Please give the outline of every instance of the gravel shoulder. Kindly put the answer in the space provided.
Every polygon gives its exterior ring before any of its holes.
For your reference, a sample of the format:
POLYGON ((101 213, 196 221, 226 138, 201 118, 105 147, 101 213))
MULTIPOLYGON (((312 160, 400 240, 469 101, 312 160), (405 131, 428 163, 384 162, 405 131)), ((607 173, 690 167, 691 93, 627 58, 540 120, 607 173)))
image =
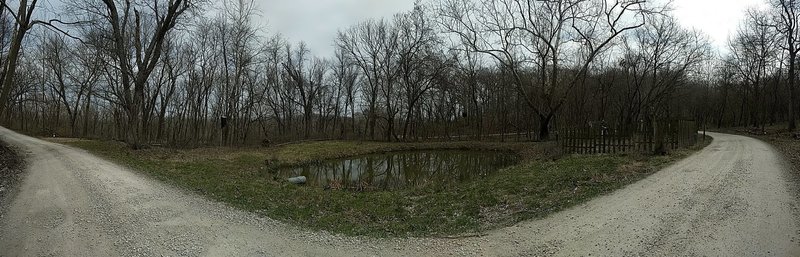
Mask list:
POLYGON ((9 146, 4 142, 0 141, 0 220, 4 215, 5 211, 9 204, 8 204, 15 196, 17 191, 16 188, 22 177, 23 172, 23 158, 17 150, 9 146))
POLYGON ((798 205, 784 160, 769 144, 747 137, 713 133, 714 142, 700 152, 640 181, 617 191, 540 220, 526 221, 511 227, 495 230, 485 236, 459 239, 420 238, 378 239, 339 236, 323 232, 311 232, 202 198, 156 181, 77 149, 28 137, 0 127, 0 139, 27 151, 26 174, 19 185, 19 192, 0 223, 0 256, 365 256, 587 256, 800 256, 797 216, 798 205))

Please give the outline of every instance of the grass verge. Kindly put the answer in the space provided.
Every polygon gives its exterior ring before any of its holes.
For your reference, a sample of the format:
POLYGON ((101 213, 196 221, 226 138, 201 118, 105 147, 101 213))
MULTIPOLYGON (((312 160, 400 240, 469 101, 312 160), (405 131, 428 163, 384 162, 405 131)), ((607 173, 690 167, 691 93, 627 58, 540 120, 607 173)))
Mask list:
POLYGON ((143 172, 153 177, 249 211, 305 227, 349 235, 361 235, 379 237, 412 236, 448 236, 481 233, 487 230, 510 225, 523 220, 545 216, 630 184, 705 146, 710 140, 691 149, 676 151, 666 156, 612 155, 570 156, 554 159, 548 154, 555 146, 536 143, 495 143, 475 142, 453 143, 393 143, 330 141, 295 144, 266 149, 216 148, 181 150, 157 148, 145 150, 131 150, 116 142, 77 140, 64 142, 143 172), (415 149, 473 149, 506 151, 520 155, 521 163, 494 173, 484 179, 467 182, 446 189, 436 188, 372 192, 357 192, 330 190, 314 187, 292 185, 271 176, 271 170, 282 165, 294 165, 335 158, 371 153, 415 149))

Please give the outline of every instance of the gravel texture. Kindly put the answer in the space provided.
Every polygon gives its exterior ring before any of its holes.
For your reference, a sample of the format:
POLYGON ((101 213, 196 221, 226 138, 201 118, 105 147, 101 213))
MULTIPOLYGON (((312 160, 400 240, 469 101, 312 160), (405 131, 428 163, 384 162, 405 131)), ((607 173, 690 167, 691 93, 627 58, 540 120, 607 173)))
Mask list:
POLYGON ((9 202, 14 198, 16 191, 16 187, 21 177, 23 169, 23 165, 22 158, 16 149, 11 148, 4 142, 0 141, 0 218, 3 217, 9 202))
POLYGON ((0 128, 0 138, 29 152, 25 179, 21 182, 18 194, 0 224, 0 255, 5 256, 590 256, 800 256, 797 219, 798 203, 792 191, 785 163, 772 147, 760 141, 746 137, 711 133, 716 140, 704 150, 643 180, 610 194, 540 220, 526 221, 510 227, 493 231, 484 236, 452 239, 436 238, 403 238, 377 239, 342 236, 304 230, 202 198, 156 181, 77 149, 35 139, 0 128))

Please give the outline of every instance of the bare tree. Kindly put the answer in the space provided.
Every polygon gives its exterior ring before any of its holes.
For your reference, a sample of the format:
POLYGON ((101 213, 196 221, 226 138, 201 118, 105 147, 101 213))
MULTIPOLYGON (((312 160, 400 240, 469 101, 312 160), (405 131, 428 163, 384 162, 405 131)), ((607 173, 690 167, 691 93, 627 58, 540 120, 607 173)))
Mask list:
POLYGON ((751 9, 748 13, 748 18, 738 32, 735 38, 730 42, 731 56, 729 60, 734 62, 732 66, 736 68, 739 76, 743 79, 742 84, 746 89, 750 96, 750 113, 749 117, 750 125, 757 128, 763 128, 766 112, 766 106, 763 92, 766 77, 771 73, 774 68, 773 64, 777 61, 777 34, 767 26, 767 17, 765 13, 751 9))
POLYGON ((68 115, 70 126, 70 132, 72 136, 78 136, 76 124, 78 116, 81 108, 82 100, 90 94, 91 88, 99 79, 100 71, 96 56, 87 51, 86 47, 70 45, 63 35, 51 34, 42 45, 42 52, 47 54, 44 57, 45 67, 52 76, 54 78, 47 83, 63 105, 68 115))
POLYGON ((636 30, 631 37, 625 37, 623 41, 623 50, 624 56, 620 63, 621 69, 625 72, 624 83, 617 83, 624 86, 623 90, 618 91, 618 96, 622 98, 619 102, 624 109, 621 124, 630 125, 639 120, 645 119, 654 121, 668 114, 669 103, 682 86, 687 84, 688 76, 697 69, 702 62, 710 57, 710 45, 705 37, 698 32, 685 30, 672 18, 667 16, 655 17, 645 26, 636 30))
POLYGON ((425 95, 434 85, 436 76, 449 66, 448 61, 438 52, 441 41, 434 32, 434 28, 426 16, 424 6, 417 3, 411 12, 398 14, 395 19, 395 25, 398 30, 399 46, 397 65, 402 91, 405 115, 402 134, 404 140, 409 134, 410 125, 414 117, 415 109, 425 95))
POLYGON ((439 5, 440 22, 445 30, 458 36, 470 50, 491 56, 511 72, 517 91, 523 96, 524 100, 539 118, 539 138, 545 140, 549 138, 551 120, 563 106, 570 92, 585 77, 591 62, 619 36, 626 32, 644 26, 647 15, 661 10, 646 5, 645 1, 637 0, 571 0, 537 1, 506 0, 498 1, 483 0, 477 3, 469 0, 448 0, 439 5), (533 79, 527 78, 524 74, 527 69, 536 71, 533 79), (568 61, 574 52, 581 53, 578 57, 568 61), (571 66, 574 70, 567 71, 567 66, 571 66))
POLYGON ((340 90, 342 90, 345 98, 344 103, 344 110, 342 114, 342 129, 341 136, 344 136, 345 132, 345 123, 344 119, 348 110, 350 111, 349 115, 350 123, 350 129, 354 134, 357 130, 355 123, 356 118, 355 113, 355 105, 357 90, 357 83, 360 75, 356 67, 341 48, 337 48, 335 52, 335 58, 333 63, 332 61, 332 73, 334 78, 334 82, 340 90))
POLYGON ((36 0, 33 0, 30 6, 28 4, 26 0, 20 0, 18 10, 15 14, 4 0, 2 3, 2 12, 8 11, 14 18, 16 26, 14 30, 7 56, 4 61, 2 72, 2 83, 0 89, 0 118, 2 118, 11 92, 13 87, 13 82, 16 71, 19 54, 22 47, 22 43, 27 32, 32 27, 31 17, 36 6, 36 0))
POLYGON ((796 120, 799 114, 800 104, 798 101, 798 96, 796 83, 797 69, 797 57, 800 52, 800 2, 793 0, 769 0, 771 20, 766 21, 766 25, 774 27, 780 35, 782 40, 781 47, 787 52, 788 56, 786 60, 788 68, 788 81, 787 86, 789 90, 789 106, 788 129, 792 131, 797 128, 796 120))
POLYGON ((103 0, 106 9, 100 10, 94 9, 91 13, 100 15, 111 26, 111 37, 114 47, 113 52, 117 62, 121 79, 122 97, 119 101, 126 113, 127 118, 125 123, 126 133, 125 141, 133 148, 139 148, 143 146, 143 127, 142 120, 145 92, 149 78, 162 56, 163 45, 168 34, 178 23, 180 19, 187 11, 196 6, 198 1, 186 0, 172 0, 165 2, 157 0, 150 2, 135 2, 127 1, 120 3, 114 0, 103 0))
MULTIPOLYGON (((547 140, 555 127, 611 121, 626 127, 642 121, 677 117, 715 120, 718 126, 745 124, 755 126, 797 118, 795 94, 797 39, 793 0, 773 0, 770 14, 752 13, 731 44, 731 54, 724 57, 724 68, 713 72, 702 68, 711 56, 706 36, 683 28, 663 9, 641 0, 446 0, 425 5, 418 1, 414 8, 386 19, 368 20, 340 30, 335 40, 335 56, 316 56, 303 44, 289 44, 276 33, 264 35, 251 20, 257 13, 252 0, 226 0, 219 11, 202 16, 212 18, 191 20, 202 0, 104 0, 102 6, 89 1, 73 1, 70 10, 79 10, 70 19, 89 20, 92 26, 77 26, 80 37, 77 41, 59 31, 43 31, 42 52, 19 51, 17 77, 5 104, 9 120, 35 133, 60 133, 125 140, 131 147, 143 147, 152 139, 175 146, 234 145, 335 137, 360 139, 421 140, 428 138, 481 138, 499 136, 501 140, 547 140), (220 117, 226 117, 227 124, 221 128, 220 117), (788 81, 783 67, 790 69, 788 81)), ((0 26, 0 45, 9 50, 16 39, 10 28, 20 17, 4 4, 0 14, 8 17, 0 26)), ((7 66, 10 55, 0 54, 0 62, 7 66)), ((24 40, 19 49, 24 49, 31 40, 24 40)))
POLYGON ((394 104, 392 97, 394 96, 394 85, 397 74, 396 64, 397 42, 397 32, 391 24, 384 20, 368 20, 348 29, 339 31, 337 38, 337 46, 347 53, 349 58, 359 67, 366 83, 362 91, 367 103, 366 116, 368 133, 374 140, 378 114, 378 102, 383 99, 386 112, 387 128, 386 139, 390 138, 394 132, 393 128, 394 116, 397 112, 397 108, 394 104))
POLYGON ((323 60, 319 59, 309 59, 308 54, 309 52, 305 44, 301 42, 297 50, 292 51, 288 44, 286 48, 287 60, 283 65, 292 83, 297 90, 300 98, 296 100, 303 110, 304 136, 306 138, 310 137, 312 128, 313 108, 314 103, 318 100, 320 93, 324 86, 323 81, 326 72, 327 66, 323 60))
POLYGON ((33 19, 34 14, 37 4, 37 0, 32 0, 30 3, 26 0, 20 0, 18 4, 18 8, 15 13, 5 0, 0 3, 0 17, 6 13, 10 14, 15 22, 15 26, 7 54, 2 65, 2 74, 0 74, 0 78, 2 82, 0 86, 0 118, 3 115, 11 92, 12 91, 17 65, 24 39, 30 29, 36 25, 43 25, 58 31, 64 32, 51 24, 56 23, 65 23, 60 20, 54 19, 47 21, 37 20, 33 19))

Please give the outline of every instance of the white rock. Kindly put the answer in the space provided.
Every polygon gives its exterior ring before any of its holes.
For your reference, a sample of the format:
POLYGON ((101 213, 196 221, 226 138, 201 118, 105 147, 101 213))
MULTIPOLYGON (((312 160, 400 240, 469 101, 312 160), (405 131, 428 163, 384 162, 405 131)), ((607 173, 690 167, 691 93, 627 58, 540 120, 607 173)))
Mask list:
POLYGON ((305 176, 298 176, 296 177, 288 178, 287 181, 294 184, 305 184, 307 180, 305 176))

